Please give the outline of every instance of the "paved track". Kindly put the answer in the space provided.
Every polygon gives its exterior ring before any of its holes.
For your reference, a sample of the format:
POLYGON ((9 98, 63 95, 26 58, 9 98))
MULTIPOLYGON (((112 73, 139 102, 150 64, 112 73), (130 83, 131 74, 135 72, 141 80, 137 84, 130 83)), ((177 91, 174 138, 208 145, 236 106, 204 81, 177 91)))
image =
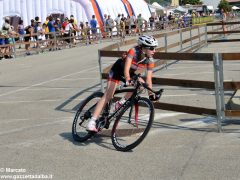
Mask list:
MULTIPOLYGON (((97 58, 97 49, 104 46, 102 44, 92 46, 76 48, 7 61, 0 61, 0 177, 5 174, 16 175, 42 174, 53 175, 53 179, 134 179, 188 180, 219 179, 232 179, 236 180, 240 179, 239 153, 240 141, 239 121, 231 120, 224 126, 224 133, 216 133, 216 121, 214 117, 200 116, 157 110, 153 127, 144 142, 131 152, 124 153, 116 151, 113 147, 109 136, 102 134, 83 144, 74 142, 71 136, 71 125, 76 107, 83 98, 100 88, 97 58), (24 173, 6 173, 6 168, 25 169, 24 173)), ((162 101, 166 102, 200 106, 213 108, 215 105, 214 92, 201 90, 166 87, 162 101)), ((205 80, 213 80, 212 63, 180 62, 160 72, 156 72, 156 76, 169 77, 174 77, 205 80)), ((226 69, 227 73, 226 78, 237 77, 235 73, 239 74, 240 65, 236 62, 229 62, 226 69)))

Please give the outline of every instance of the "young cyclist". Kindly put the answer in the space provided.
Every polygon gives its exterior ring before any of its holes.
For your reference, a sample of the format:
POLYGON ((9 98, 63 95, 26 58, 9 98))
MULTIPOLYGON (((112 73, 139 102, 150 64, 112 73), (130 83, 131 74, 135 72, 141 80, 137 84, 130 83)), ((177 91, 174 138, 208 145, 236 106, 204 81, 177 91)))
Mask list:
MULTIPOLYGON (((151 36, 143 35, 138 38, 138 45, 130 49, 127 53, 126 58, 117 60, 112 67, 109 73, 109 77, 107 87, 105 92, 103 96, 99 101, 87 126, 87 130, 97 132, 96 125, 96 121, 102 110, 106 104, 106 103, 110 101, 113 96, 119 81, 124 81, 127 86, 131 86, 131 78, 134 74, 135 71, 145 68, 147 69, 146 82, 152 89, 152 71, 154 67, 153 56, 155 52, 155 49, 158 45, 158 41, 151 36)), ((132 94, 127 93, 123 99, 118 102, 116 109, 124 103, 132 94)), ((155 96, 149 92, 149 96, 151 100, 154 100, 155 96)))

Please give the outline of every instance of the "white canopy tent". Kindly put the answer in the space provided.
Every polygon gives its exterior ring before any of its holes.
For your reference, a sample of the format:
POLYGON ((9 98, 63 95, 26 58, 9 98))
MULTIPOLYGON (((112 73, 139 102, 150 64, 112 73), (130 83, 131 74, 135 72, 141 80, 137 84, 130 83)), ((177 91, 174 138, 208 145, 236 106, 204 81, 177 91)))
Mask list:
POLYGON ((189 11, 181 6, 178 6, 178 7, 173 10, 179 12, 183 13, 187 13, 189 11))
POLYGON ((74 15, 78 22, 85 22, 90 20, 93 14, 95 15, 98 22, 98 25, 102 26, 102 19, 104 14, 110 15, 114 18, 119 14, 130 15, 135 14, 135 16, 141 13, 143 18, 147 19, 151 16, 149 8, 147 4, 144 0, 0 0, 0 28, 3 23, 4 17, 11 16, 17 16, 21 18, 24 22, 25 26, 30 24, 30 20, 35 18, 36 16, 40 16, 40 21, 45 21, 46 17, 51 14, 61 14, 66 17, 70 17, 70 15, 74 15))
POLYGON ((152 14, 159 16, 159 15, 163 15, 164 13, 165 8, 161 6, 161 5, 156 2, 155 2, 153 3, 151 4, 153 5, 149 4, 149 7, 152 14))
POLYGON ((159 9, 165 9, 165 8, 156 2, 154 2, 153 1, 152 6, 154 6, 159 9))
POLYGON ((235 10, 239 10, 240 8, 236 6, 233 6, 232 9, 235 10))

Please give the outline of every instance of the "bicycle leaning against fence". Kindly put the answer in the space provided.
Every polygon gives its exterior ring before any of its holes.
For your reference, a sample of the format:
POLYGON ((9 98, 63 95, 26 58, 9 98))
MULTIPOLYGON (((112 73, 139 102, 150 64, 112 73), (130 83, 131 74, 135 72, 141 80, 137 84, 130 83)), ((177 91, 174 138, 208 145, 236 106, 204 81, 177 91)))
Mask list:
MULTIPOLYGON (((155 94, 156 99, 159 100, 163 91, 163 89, 156 91, 148 87, 147 83, 144 83, 139 80, 141 78, 140 74, 134 76, 133 81, 133 88, 124 88, 115 91, 114 98, 107 103, 100 116, 96 123, 97 129, 99 133, 103 128, 109 129, 110 123, 115 119, 115 121, 112 127, 111 135, 112 143, 115 148, 120 151, 128 151, 134 148, 140 144, 146 136, 150 129, 154 119, 154 106, 152 102, 148 98, 140 96, 147 90, 155 94), (123 105, 119 107, 116 111, 112 112, 111 108, 113 103, 118 99, 115 95, 127 92, 132 92, 131 96, 123 105)), ((87 140, 97 133, 91 131, 87 131, 86 128, 88 122, 91 117, 94 110, 99 99, 103 96, 103 92, 95 92, 83 101, 80 106, 77 112, 73 121, 72 128, 72 135, 74 140, 79 142, 83 142, 87 140)))

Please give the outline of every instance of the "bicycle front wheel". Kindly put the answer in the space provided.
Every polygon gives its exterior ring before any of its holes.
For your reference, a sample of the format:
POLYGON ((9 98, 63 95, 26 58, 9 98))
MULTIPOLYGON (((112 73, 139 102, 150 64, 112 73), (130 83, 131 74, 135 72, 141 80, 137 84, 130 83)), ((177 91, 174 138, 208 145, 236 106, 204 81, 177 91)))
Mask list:
POLYGON ((132 105, 130 105, 124 109, 122 111, 114 123, 111 136, 112 142, 115 148, 120 151, 128 151, 134 148, 141 143, 148 133, 151 127, 154 117, 154 107, 152 103, 149 99, 142 97, 140 97, 140 98, 137 102, 132 105))
POLYGON ((97 103, 103 95, 103 93, 99 92, 95 92, 86 99, 83 101, 78 110, 73 121, 72 128, 72 135, 74 140, 79 142, 83 142, 92 137, 94 133, 86 130, 86 126, 92 116, 92 114, 95 108, 97 103))

